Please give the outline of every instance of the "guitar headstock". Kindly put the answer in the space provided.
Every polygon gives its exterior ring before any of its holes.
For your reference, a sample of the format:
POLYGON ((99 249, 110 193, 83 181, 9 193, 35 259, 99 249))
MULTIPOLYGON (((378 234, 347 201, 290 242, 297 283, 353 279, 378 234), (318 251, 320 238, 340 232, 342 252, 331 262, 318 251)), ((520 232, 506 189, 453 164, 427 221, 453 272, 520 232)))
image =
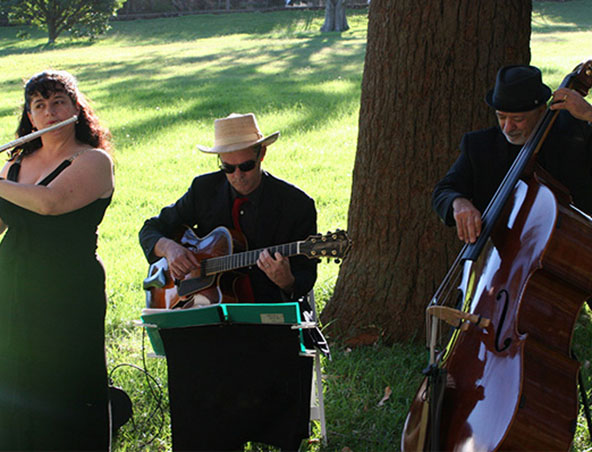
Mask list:
POLYGON ((576 66, 570 75, 571 77, 571 88, 579 92, 582 96, 586 97, 591 87, 592 89, 592 60, 588 60, 587 62, 583 62, 576 66))
POLYGON ((324 235, 318 234, 310 236, 303 242, 300 245, 300 253, 305 255, 310 258, 316 258, 343 259, 346 255, 351 247, 352 243, 345 230, 337 230, 334 232, 329 232, 324 235))

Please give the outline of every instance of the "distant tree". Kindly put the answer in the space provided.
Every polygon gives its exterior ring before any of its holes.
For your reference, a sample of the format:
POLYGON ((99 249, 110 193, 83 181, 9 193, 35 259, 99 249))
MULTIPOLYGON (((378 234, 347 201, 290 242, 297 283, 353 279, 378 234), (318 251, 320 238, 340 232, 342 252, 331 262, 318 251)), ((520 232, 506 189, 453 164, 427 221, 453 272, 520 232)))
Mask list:
POLYGON ((345 31, 349 29, 346 16, 345 7, 345 0, 326 0, 325 15, 324 25, 320 28, 322 32, 339 31, 345 31))
POLYGON ((109 29, 109 18, 114 15, 115 11, 121 7, 125 0, 0 0, 1 10, 7 13, 10 23, 35 25, 48 31, 48 43, 53 44, 59 35, 65 31, 69 31, 75 36, 93 38, 109 29))

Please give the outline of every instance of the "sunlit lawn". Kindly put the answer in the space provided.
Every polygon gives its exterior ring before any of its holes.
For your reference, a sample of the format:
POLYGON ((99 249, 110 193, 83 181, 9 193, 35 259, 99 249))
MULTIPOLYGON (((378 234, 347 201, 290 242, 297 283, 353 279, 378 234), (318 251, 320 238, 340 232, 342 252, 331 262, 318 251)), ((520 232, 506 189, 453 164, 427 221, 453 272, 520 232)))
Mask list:
MULTIPOLYGON (((145 300, 140 284, 148 269, 136 238, 143 221, 184 193, 194 175, 216 169, 216 158, 197 152, 196 144, 212 144, 214 119, 235 112, 255 112, 265 134, 280 129, 282 136, 270 149, 264 163, 267 170, 298 185, 316 199, 320 231, 346 227, 353 161, 356 147, 360 89, 366 38, 366 11, 348 11, 349 31, 341 34, 320 34, 323 12, 288 12, 190 16, 146 21, 116 22, 106 37, 92 44, 61 39, 51 50, 44 47, 46 36, 32 29, 30 40, 16 40, 16 28, 0 28, 0 85, 4 97, 0 110, 0 137, 2 143, 12 140, 22 95, 22 80, 48 67, 66 69, 79 77, 81 89, 92 99, 100 117, 112 130, 115 146, 117 188, 115 198, 100 229, 99 252, 107 268, 109 305, 107 319, 108 362, 110 369, 123 362, 142 366, 142 330, 134 326, 145 300)), ((334 343, 334 360, 325 364, 329 446, 310 445, 309 449, 397 450, 404 417, 425 363, 422 345, 379 346, 351 351, 334 343), (394 391, 388 403, 377 407, 387 385, 394 391)), ((573 65, 592 55, 592 13, 588 0, 574 0, 564 3, 534 2, 532 61, 543 69, 546 81, 555 88, 573 65)), ((131 393, 135 406, 136 429, 129 423, 124 429, 117 450, 139 451, 145 442, 152 441, 146 450, 167 450, 171 442, 167 416, 161 429, 158 415, 153 413, 154 400, 140 371, 127 367, 115 370, 114 381, 131 393)), ((320 308, 330 296, 337 272, 336 264, 322 263, 315 293, 320 308)), ((151 359, 146 362, 152 375, 161 381, 166 412, 166 370, 164 361, 151 359)), ((577 329, 576 350, 591 348, 590 332, 577 329)), ((579 425, 576 450, 587 450, 583 428, 579 425)))

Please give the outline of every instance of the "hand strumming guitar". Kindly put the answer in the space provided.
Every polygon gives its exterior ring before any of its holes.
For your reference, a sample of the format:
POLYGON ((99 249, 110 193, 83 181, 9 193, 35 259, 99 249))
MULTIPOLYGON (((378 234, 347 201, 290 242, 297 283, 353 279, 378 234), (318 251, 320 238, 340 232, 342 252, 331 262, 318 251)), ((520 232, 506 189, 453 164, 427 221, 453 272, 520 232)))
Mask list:
POLYGON ((181 280, 192 270, 199 266, 199 262, 193 253, 183 246, 173 240, 163 237, 159 239, 154 248, 155 255, 166 258, 169 268, 170 273, 174 279, 181 280))

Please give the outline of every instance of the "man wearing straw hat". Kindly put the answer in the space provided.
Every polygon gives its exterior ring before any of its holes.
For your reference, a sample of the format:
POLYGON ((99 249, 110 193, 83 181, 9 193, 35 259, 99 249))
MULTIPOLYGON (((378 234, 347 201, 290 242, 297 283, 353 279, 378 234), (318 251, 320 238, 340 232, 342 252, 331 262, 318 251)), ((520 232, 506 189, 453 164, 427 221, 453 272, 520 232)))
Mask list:
MULTIPOLYGON (((194 254, 170 238, 184 225, 195 226, 198 237, 204 237, 219 225, 241 231, 246 237, 249 249, 259 249, 305 239, 316 232, 316 212, 313 199, 298 188, 265 172, 261 166, 268 147, 278 139, 279 131, 265 137, 260 130, 254 114, 233 114, 214 122, 215 138, 213 147, 197 146, 204 153, 217 154, 220 162, 220 171, 199 176, 194 179, 189 189, 177 202, 162 209, 159 215, 146 221, 140 232, 140 242, 147 259, 151 263, 162 257, 166 257, 172 277, 180 280, 199 264, 194 254)), ((243 287, 244 301, 275 302, 295 300, 307 294, 312 288, 316 279, 316 262, 303 256, 283 257, 279 252, 272 256, 266 249, 259 256, 256 266, 247 271, 250 283, 243 287)))

